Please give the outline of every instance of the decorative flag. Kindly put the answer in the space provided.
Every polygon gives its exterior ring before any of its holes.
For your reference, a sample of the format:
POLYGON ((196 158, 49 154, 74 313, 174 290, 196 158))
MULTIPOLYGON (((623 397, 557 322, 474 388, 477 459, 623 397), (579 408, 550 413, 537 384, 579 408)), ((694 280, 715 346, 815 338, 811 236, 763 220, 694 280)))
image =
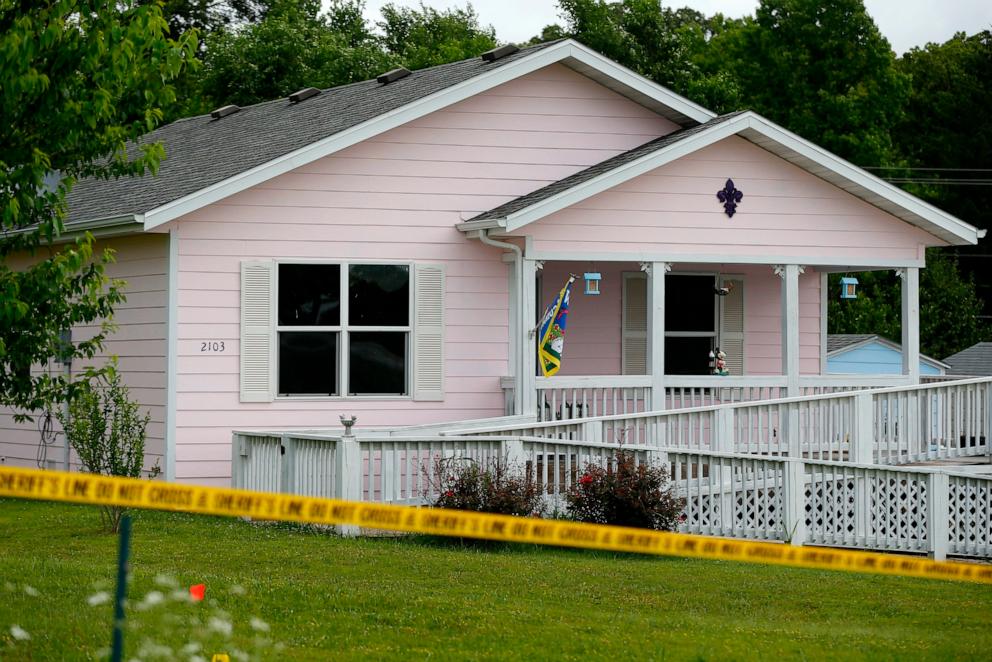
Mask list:
POLYGON ((539 326, 539 362, 542 376, 552 376, 558 372, 561 366, 564 338, 569 304, 570 290, 575 277, 571 277, 556 298, 547 309, 539 326))

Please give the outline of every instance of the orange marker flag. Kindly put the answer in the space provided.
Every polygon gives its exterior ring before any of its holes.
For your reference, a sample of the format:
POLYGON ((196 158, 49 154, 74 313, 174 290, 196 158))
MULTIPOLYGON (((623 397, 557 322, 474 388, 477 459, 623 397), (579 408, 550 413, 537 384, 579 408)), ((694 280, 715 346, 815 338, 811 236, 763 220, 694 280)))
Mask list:
POLYGON ((205 584, 201 583, 201 584, 192 585, 189 589, 190 594, 193 600, 198 602, 203 600, 205 596, 205 584))

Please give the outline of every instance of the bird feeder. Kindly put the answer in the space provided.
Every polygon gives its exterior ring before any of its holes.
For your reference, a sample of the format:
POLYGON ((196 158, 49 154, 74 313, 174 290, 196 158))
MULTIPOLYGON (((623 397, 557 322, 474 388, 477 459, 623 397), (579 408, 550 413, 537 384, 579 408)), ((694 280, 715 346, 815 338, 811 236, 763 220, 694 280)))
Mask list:
POLYGON ((855 278, 851 277, 843 277, 840 279, 841 289, 840 299, 857 299, 856 289, 859 281, 855 278))
POLYGON ((586 272, 584 275, 585 287, 584 294, 589 295, 600 295, 600 289, 601 273, 595 272, 586 272))

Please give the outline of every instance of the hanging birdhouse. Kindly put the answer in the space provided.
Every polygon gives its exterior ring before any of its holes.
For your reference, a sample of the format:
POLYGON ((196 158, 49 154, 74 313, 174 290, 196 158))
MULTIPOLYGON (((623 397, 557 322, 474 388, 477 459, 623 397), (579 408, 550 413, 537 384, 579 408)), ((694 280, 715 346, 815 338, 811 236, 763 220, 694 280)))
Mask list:
POLYGON ((589 295, 600 295, 600 289, 601 273, 595 272, 586 272, 584 275, 585 287, 584 294, 589 295))
POLYGON ((857 299, 856 289, 859 281, 855 278, 851 277, 843 277, 840 279, 841 289, 840 299, 857 299))

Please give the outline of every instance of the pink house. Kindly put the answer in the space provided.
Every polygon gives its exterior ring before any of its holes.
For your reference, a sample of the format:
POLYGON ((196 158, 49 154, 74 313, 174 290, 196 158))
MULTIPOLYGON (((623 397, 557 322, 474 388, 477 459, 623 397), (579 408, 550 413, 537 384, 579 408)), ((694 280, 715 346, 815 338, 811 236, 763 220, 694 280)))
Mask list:
MULTIPOLYGON (((167 479, 224 485, 230 480, 232 430, 240 428, 330 428, 342 413, 357 415, 360 426, 399 426, 516 415, 548 419, 919 381, 918 282, 927 246, 977 243, 979 231, 751 112, 716 115, 570 40, 518 50, 507 46, 475 59, 326 90, 304 90, 288 98, 177 121, 148 136, 164 143, 168 156, 157 177, 78 184, 70 200, 70 232, 91 231, 118 253, 112 275, 128 280, 128 301, 116 313, 119 330, 108 344, 134 394, 152 412, 148 463, 160 462, 167 479), (894 268, 903 275, 903 376, 826 375, 826 280, 829 273, 894 268), (532 329, 570 273, 576 274, 561 373, 538 378, 532 329), (712 376, 708 353, 718 346, 726 353, 729 376, 712 376), (598 274, 599 294, 585 293, 585 274, 598 274)), ((37 454, 38 432, 0 413, 0 456, 9 464, 33 465, 37 454)))

